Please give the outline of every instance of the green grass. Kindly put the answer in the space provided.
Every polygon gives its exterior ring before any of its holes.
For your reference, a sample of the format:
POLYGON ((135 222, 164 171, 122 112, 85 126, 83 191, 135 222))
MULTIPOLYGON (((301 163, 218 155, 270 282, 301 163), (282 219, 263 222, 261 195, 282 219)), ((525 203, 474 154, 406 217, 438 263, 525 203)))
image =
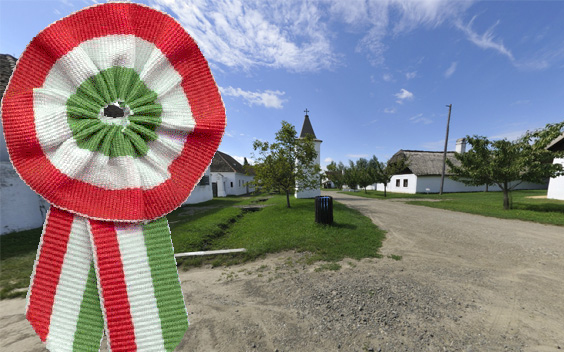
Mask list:
POLYGON ((0 299, 26 296, 27 291, 16 289, 22 289, 29 286, 30 278, 36 256, 37 249, 41 236, 42 228, 39 228, 30 230, 7 234, 0 236, 0 299))
POLYGON ((546 196, 547 190, 524 190, 511 192, 513 205, 513 209, 509 210, 503 210, 503 192, 497 192, 451 193, 446 193, 442 195, 434 194, 411 194, 389 193, 387 198, 383 198, 383 192, 369 191, 366 195, 364 191, 354 192, 342 192, 344 193, 364 197, 383 199, 391 199, 406 198, 413 199, 417 198, 422 200, 409 201, 406 203, 417 205, 469 213, 507 219, 516 219, 560 226, 564 226, 564 201, 548 199, 539 199, 527 198, 534 196, 546 196), (425 199, 441 200, 435 202, 425 201, 425 199))
MULTIPOLYGON (((184 206, 167 215, 170 225, 172 239, 176 253, 194 251, 233 248, 247 248, 247 252, 242 254, 220 255, 211 258, 206 257, 178 259, 179 264, 185 267, 207 263, 215 265, 227 265, 255 259, 266 254, 289 250, 308 252, 305 262, 309 264, 318 261, 328 261, 327 265, 322 267, 327 270, 336 270, 334 263, 346 257, 356 259, 371 257, 380 257, 378 250, 384 237, 384 232, 378 229, 370 220, 359 213, 338 203, 334 203, 334 225, 330 226, 315 224, 314 201, 310 199, 291 199, 292 209, 285 208, 285 196, 275 195, 264 201, 266 196, 220 198, 204 203, 184 206), (246 212, 240 207, 253 204, 267 205, 264 209, 254 212, 246 212)), ((31 274, 41 233, 41 228, 0 236, 0 299, 16 297, 25 297, 31 274)))

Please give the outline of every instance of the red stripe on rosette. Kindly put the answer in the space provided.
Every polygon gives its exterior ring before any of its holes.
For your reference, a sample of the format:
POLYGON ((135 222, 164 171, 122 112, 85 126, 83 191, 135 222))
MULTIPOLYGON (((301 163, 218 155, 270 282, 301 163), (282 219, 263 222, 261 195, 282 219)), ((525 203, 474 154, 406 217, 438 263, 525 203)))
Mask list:
POLYGON ((26 315, 27 318, 42 341, 45 342, 48 334, 53 305, 57 287, 73 221, 73 215, 51 206, 42 237, 42 243, 40 249, 39 257, 36 263, 26 315))
POLYGON ((112 3, 97 6, 81 11, 53 24, 40 33, 30 44, 20 59, 3 104, 3 112, 6 140, 14 165, 27 184, 50 202, 70 211, 93 218, 130 221, 155 219, 177 208, 188 196, 211 161, 221 139, 225 125, 225 112, 221 98, 206 61, 194 41, 175 20, 148 7, 127 3, 112 3), (172 178, 152 189, 144 191, 140 189, 108 190, 71 178, 63 174, 51 164, 42 151, 35 132, 33 105, 33 88, 40 87, 53 64, 63 55, 85 40, 115 34, 133 34, 155 44, 167 57, 177 72, 183 77, 182 86, 190 104, 197 127, 188 137, 181 154, 169 167, 172 178), (54 50, 45 50, 53 44, 54 50))
POLYGON ((134 328, 132 321, 120 250, 116 231, 113 223, 109 222, 89 220, 95 248, 95 257, 101 291, 101 298, 105 313, 109 333, 110 347, 113 352, 123 351, 136 351, 134 328))

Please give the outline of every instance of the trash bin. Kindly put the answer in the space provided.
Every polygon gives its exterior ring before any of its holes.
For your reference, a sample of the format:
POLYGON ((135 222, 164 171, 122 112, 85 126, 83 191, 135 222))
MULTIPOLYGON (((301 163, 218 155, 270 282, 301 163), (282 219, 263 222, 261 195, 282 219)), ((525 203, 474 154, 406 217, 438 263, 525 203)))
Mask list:
POLYGON ((323 224, 333 224, 333 204, 331 196, 316 196, 315 199, 315 222, 323 224))

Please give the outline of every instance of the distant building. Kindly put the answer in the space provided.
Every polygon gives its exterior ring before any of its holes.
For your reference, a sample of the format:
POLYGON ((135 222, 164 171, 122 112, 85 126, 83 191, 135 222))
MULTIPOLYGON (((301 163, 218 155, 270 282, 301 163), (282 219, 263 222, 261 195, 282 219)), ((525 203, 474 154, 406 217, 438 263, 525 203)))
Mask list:
MULTIPOLYGON (((393 176, 390 183, 387 186, 387 191, 401 193, 407 193, 411 194, 420 193, 439 193, 440 189, 441 179, 443 164, 443 152, 434 151, 401 150, 392 156, 391 161, 401 158, 406 158, 408 162, 408 167, 401 172, 393 176)), ((470 192, 485 191, 487 186, 468 186, 461 182, 452 179, 447 164, 444 182, 443 192, 453 193, 454 192, 470 192)), ((456 165, 460 163, 455 157, 455 153, 464 153, 466 149, 466 139, 459 139, 457 142, 456 152, 447 152, 447 158, 456 165)), ((514 189, 547 189, 547 184, 536 184, 527 182, 523 182, 514 189)), ((368 188, 384 191, 384 184, 377 184, 368 188)), ((502 191, 497 185, 489 186, 488 190, 493 191, 502 191)))
MULTIPOLYGON (((318 139, 315 134, 308 115, 307 114, 307 108, 306 113, 303 124, 301 132, 299 138, 304 138, 308 135, 311 135, 313 138, 315 149, 317 155, 314 163, 320 166, 320 148, 322 141, 318 139)), ((296 185, 295 198, 313 198, 321 195, 320 185, 314 189, 300 189, 300 185, 298 184, 296 185)))
MULTIPOLYGON (((558 176, 560 177, 551 178, 549 182, 548 190, 547 194, 547 198, 551 199, 555 199, 564 200, 564 176, 558 176)), ((555 151, 564 151, 564 133, 558 137, 550 143, 547 147, 548 150, 555 151)), ((559 163, 564 166, 564 158, 554 158, 554 164, 559 163)))
POLYGON ((229 195, 240 195, 247 194, 254 191, 254 187, 248 185, 248 182, 255 180, 253 175, 247 175, 244 167, 239 162, 229 155, 223 152, 217 151, 210 166, 211 172, 212 188, 214 197, 225 197, 229 195))

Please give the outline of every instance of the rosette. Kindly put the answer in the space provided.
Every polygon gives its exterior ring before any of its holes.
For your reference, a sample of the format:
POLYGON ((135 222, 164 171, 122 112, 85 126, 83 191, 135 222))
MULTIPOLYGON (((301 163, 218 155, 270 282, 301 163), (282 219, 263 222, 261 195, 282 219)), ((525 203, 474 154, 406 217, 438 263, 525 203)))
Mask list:
POLYGON ((221 98, 206 61, 192 38, 172 17, 146 6, 129 3, 108 3, 83 9, 47 27, 32 40, 20 58, 3 98, 2 115, 7 147, 14 167, 24 181, 52 205, 45 224, 28 294, 26 316, 40 337, 51 351, 82 351, 97 350, 105 330, 112 351, 171 351, 180 342, 188 325, 186 311, 176 269, 169 229, 165 215, 183 203, 208 167, 221 140, 225 126, 225 112, 221 98))

